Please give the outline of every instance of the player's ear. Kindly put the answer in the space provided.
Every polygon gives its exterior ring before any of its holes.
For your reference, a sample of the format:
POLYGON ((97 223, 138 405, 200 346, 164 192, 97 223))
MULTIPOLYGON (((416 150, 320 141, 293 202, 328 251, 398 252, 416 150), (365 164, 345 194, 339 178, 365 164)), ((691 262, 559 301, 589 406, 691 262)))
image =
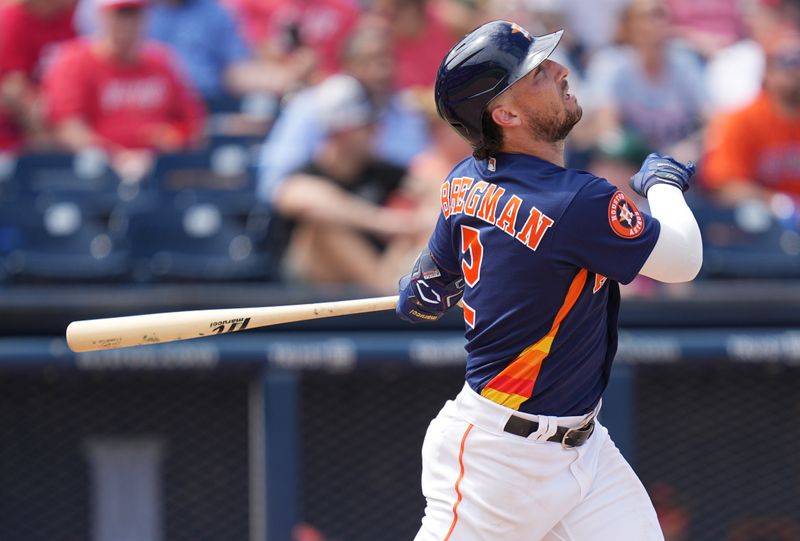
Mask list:
POLYGON ((521 117, 510 107, 503 103, 499 103, 492 109, 491 114, 492 118, 497 125, 501 127, 511 127, 521 125, 522 121, 521 117))

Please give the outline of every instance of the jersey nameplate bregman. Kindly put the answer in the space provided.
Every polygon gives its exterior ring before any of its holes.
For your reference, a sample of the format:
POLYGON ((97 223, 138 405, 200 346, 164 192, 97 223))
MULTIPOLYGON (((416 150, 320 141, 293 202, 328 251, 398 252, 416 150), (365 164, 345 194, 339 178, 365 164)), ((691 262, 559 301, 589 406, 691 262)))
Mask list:
POLYGON ((506 190, 492 183, 467 177, 459 177, 443 183, 441 190, 441 207, 445 219, 460 214, 472 216, 494 225, 532 250, 536 250, 554 221, 534 206, 529 209, 526 220, 521 229, 516 230, 517 219, 524 203, 522 199, 512 193, 501 208, 499 203, 506 190))

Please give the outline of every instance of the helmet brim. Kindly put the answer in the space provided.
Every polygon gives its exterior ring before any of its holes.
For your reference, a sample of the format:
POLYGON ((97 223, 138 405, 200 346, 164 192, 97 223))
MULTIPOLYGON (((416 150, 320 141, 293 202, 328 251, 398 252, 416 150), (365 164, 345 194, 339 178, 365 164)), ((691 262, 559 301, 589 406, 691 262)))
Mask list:
POLYGON ((487 105, 487 106, 498 97, 507 91, 516 83, 526 76, 545 61, 551 55, 558 45, 564 33, 563 29, 552 33, 540 36, 533 36, 531 45, 526 57, 516 70, 509 77, 508 86, 495 96, 487 105))

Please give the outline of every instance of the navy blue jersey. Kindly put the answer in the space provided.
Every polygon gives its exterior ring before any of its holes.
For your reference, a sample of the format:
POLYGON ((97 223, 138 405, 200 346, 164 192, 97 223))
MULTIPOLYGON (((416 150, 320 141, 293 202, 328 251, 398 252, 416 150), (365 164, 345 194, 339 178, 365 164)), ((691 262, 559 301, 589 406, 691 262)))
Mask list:
POLYGON ((441 187, 441 215, 428 246, 434 258, 445 272, 463 276, 466 284, 463 300, 468 356, 465 376, 471 388, 485 397, 513 409, 536 414, 566 416, 586 414, 596 406, 606 386, 617 345, 618 283, 628 283, 636 276, 653 249, 661 228, 657 220, 642 212, 609 182, 585 172, 564 168, 529 155, 501 154, 484 162, 468 158, 455 167, 441 187))

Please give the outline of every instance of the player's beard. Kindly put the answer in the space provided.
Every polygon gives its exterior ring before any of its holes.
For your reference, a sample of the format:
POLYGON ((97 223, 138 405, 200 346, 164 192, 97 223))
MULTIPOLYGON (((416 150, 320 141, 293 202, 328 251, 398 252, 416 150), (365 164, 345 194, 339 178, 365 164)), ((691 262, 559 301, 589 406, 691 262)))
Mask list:
POLYGON ((528 111, 527 122, 529 128, 536 139, 550 143, 563 141, 582 117, 582 108, 578 105, 574 103, 574 108, 563 107, 556 111, 552 110, 543 111, 532 108, 528 111))

